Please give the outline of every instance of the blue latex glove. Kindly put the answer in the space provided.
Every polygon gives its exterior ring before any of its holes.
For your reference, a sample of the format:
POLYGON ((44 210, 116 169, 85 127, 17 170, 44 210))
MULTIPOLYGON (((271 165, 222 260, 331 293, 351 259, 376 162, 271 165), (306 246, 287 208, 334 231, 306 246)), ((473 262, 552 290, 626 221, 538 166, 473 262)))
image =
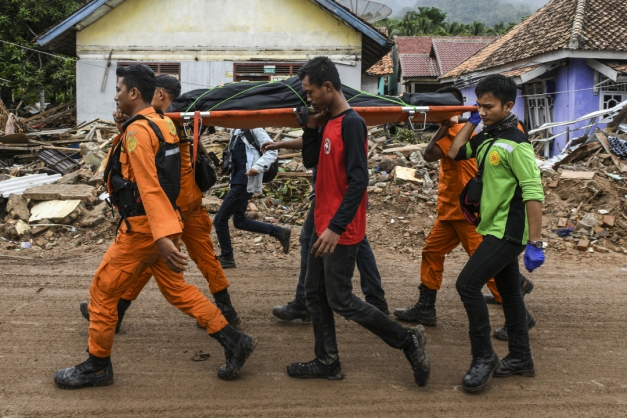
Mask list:
POLYGON ((535 269, 540 267, 544 263, 545 257, 542 249, 536 247, 530 244, 527 244, 524 256, 524 263, 525 267, 529 272, 533 272, 535 269))
MULTIPOLYGON (((473 111, 468 119, 468 122, 472 123, 476 126, 480 125, 481 119, 478 111, 473 111)), ((477 106, 477 102, 473 105, 477 106)))

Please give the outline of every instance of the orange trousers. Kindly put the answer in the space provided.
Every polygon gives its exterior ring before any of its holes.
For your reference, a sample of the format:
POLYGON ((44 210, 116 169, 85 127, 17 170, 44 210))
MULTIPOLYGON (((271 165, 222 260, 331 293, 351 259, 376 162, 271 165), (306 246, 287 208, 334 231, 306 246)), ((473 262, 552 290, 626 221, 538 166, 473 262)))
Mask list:
MULTIPOLYGON (((216 257, 212 240, 210 236, 210 232, 212 228, 212 222, 206 211, 202 206, 185 214, 183 214, 185 221, 181 238, 187 249, 190 257, 196 264, 208 283, 211 295, 217 293, 229 287, 229 283, 219 262, 216 257)), ((129 300, 135 300, 139 295, 152 276, 151 270, 145 270, 134 282, 122 297, 122 299, 129 300)))
POLYGON ((203 295, 198 288, 185 282, 183 273, 174 273, 160 256, 152 235, 135 232, 121 232, 117 234, 115 242, 108 249, 97 271, 90 287, 90 299, 88 307, 90 316, 89 337, 89 353, 98 357, 107 357, 111 354, 114 338, 114 333, 117 322, 117 305, 119 300, 147 268, 154 277, 160 290, 168 302, 195 319, 210 333, 218 332, 226 326, 227 322, 218 308, 203 295))
MULTIPOLYGON (((476 227, 464 220, 443 221, 438 219, 435 223, 428 236, 424 247, 422 251, 421 272, 421 282, 428 288, 432 290, 439 290, 442 282, 443 268, 446 255, 461 243, 468 255, 471 256, 484 238, 476 232, 476 227)), ((501 302, 501 297, 498 292, 493 277, 487 282, 487 287, 498 302, 501 302)))

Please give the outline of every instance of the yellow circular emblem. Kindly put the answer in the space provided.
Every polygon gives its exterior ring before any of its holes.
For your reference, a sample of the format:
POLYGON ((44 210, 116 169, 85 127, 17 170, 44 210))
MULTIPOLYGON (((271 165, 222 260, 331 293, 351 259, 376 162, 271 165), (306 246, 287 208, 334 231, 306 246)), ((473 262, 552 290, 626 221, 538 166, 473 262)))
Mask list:
POLYGON ((489 155, 489 160, 490 164, 497 166, 500 162, 500 157, 498 151, 494 150, 489 155))
POLYGON ((133 136, 131 136, 127 138, 127 148, 128 152, 132 152, 136 149, 137 143, 137 141, 135 137, 133 136))
POLYGON ((176 136, 177 133, 176 128, 173 122, 169 119, 167 119, 167 123, 170 133, 172 136, 176 136))

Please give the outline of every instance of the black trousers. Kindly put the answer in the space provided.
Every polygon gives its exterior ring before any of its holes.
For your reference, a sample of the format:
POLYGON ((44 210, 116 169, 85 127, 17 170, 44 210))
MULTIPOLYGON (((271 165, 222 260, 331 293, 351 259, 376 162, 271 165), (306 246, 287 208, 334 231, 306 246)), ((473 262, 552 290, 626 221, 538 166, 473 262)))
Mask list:
POLYGON ((488 309, 481 290, 490 278, 494 277, 497 288, 502 297, 502 305, 506 321, 509 339, 509 353, 514 357, 522 359, 529 359, 531 355, 526 319, 526 310, 520 290, 520 283, 518 257, 524 251, 525 246, 487 235, 462 270, 457 280, 456 287, 466 310, 469 321, 469 334, 473 356, 483 357, 489 355, 493 352, 490 336, 491 330, 488 309))
MULTIPOLYGON (((307 308, 312 318, 315 341, 315 354, 317 359, 327 365, 339 360, 334 319, 334 312, 348 319, 356 322, 378 336, 390 346, 397 349, 403 349, 411 340, 406 329, 376 308, 355 296, 352 292, 352 278, 356 263, 356 257, 360 244, 347 246, 338 244, 332 254, 319 258, 310 253, 305 281, 305 288, 307 308)), ((311 243, 311 249, 318 237, 314 231, 311 243)))

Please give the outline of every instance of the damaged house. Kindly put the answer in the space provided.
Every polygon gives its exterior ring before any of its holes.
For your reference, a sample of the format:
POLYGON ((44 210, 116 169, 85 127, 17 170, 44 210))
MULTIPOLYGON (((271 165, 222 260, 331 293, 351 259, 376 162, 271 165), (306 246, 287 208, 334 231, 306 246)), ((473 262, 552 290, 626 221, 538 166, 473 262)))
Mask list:
POLYGON ((235 81, 267 81, 278 80, 295 75, 306 60, 319 55, 329 56, 337 64, 343 83, 356 88, 368 87, 371 93, 376 93, 378 86, 366 71, 391 51, 393 43, 388 37, 344 7, 331 0, 284 0, 196 1, 182 2, 170 0, 92 0, 70 16, 38 37, 38 43, 50 50, 77 57, 77 122, 101 118, 110 120, 114 105, 116 67, 139 62, 149 65, 158 73, 170 74, 180 78, 183 92, 235 81))
MULTIPOLYGON (((474 88, 479 79, 489 74, 500 73, 513 77, 519 86, 519 96, 514 111, 525 122, 528 129, 538 128, 546 123, 571 121, 593 112, 614 107, 627 99, 627 10, 624 0, 552 0, 512 30, 441 77, 440 81, 444 83, 453 82, 462 89, 469 102, 475 100, 474 88)), ((551 154, 558 154, 571 137, 580 137, 592 128, 587 120, 571 126, 556 126, 544 133, 548 137, 557 135, 551 145, 551 154)))

